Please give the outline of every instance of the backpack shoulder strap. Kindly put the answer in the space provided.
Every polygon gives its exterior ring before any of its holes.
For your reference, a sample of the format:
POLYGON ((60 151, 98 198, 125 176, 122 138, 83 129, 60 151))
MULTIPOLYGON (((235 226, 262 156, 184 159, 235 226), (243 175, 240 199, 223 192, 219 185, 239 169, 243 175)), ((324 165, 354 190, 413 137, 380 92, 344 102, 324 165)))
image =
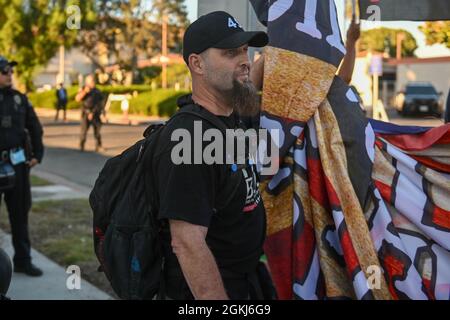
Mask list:
POLYGON ((212 125, 217 128, 224 134, 225 134, 227 129, 228 129, 224 123, 216 116, 206 110, 202 112, 204 110, 198 111, 189 106, 185 106, 176 113, 171 119, 175 118, 176 116, 184 114, 188 114, 193 115, 204 120, 208 122, 212 125))

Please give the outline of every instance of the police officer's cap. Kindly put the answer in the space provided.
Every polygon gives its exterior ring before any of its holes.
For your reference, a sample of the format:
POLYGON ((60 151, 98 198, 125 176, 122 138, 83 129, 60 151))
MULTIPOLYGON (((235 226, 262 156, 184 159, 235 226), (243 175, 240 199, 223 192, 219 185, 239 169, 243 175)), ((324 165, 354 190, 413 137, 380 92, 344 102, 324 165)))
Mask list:
POLYGON ((0 69, 2 69, 9 65, 10 66, 12 67, 17 65, 18 63, 15 61, 8 61, 5 57, 1 56, 0 57, 0 69))

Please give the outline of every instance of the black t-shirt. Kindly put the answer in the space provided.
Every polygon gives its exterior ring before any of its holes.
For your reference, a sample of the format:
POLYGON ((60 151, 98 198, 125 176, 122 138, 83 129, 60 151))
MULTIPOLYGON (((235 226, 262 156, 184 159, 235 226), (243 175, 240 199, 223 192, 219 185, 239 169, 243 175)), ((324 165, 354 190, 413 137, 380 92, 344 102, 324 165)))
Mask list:
POLYGON ((93 88, 86 94, 82 100, 83 102, 83 111, 87 112, 91 112, 95 114, 95 115, 99 115, 102 113, 103 109, 103 95, 100 90, 96 89, 98 88, 93 88))
MULTIPOLYGON (((258 189, 258 182, 255 165, 245 165, 233 172, 229 165, 223 164, 185 164, 175 165, 171 159, 172 148, 180 142, 171 142, 171 136, 175 129, 184 128, 194 136, 194 121, 201 121, 203 132, 215 126, 193 115, 185 114, 178 116, 169 123, 160 137, 159 147, 155 157, 155 164, 159 195, 159 218, 164 219, 182 220, 194 224, 208 227, 206 241, 214 256, 224 279, 225 270, 244 274, 255 270, 262 252, 266 228, 265 212, 261 196, 258 189), (239 180, 231 174, 241 175, 239 180)), ((230 117, 217 116, 230 129, 237 128, 239 121, 233 113, 230 117)), ((167 262, 173 268, 179 268, 177 261, 169 246, 167 262)), ((200 106, 196 105, 199 111, 208 112, 200 106)), ((170 243, 170 238, 166 238, 166 244, 170 243)), ((203 146, 207 145, 211 142, 204 142, 203 146)))

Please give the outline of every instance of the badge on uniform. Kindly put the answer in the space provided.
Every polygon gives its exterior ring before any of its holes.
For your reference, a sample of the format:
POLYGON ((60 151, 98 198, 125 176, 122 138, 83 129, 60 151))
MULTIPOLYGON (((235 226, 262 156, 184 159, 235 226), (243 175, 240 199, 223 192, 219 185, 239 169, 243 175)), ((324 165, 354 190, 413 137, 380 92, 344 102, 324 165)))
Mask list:
POLYGON ((19 95, 15 95, 14 98, 14 103, 15 101, 14 107, 17 112, 19 106, 21 105, 22 101, 19 95))
POLYGON ((1 117, 1 127, 4 128, 11 128, 12 126, 12 117, 10 116, 5 116, 1 117))
POLYGON ((26 162, 26 159, 24 149, 20 148, 19 149, 11 150, 10 153, 10 161, 12 165, 17 165, 26 162))
POLYGON ((14 98, 14 102, 18 105, 20 105, 22 102, 21 97, 19 95, 15 95, 14 98))

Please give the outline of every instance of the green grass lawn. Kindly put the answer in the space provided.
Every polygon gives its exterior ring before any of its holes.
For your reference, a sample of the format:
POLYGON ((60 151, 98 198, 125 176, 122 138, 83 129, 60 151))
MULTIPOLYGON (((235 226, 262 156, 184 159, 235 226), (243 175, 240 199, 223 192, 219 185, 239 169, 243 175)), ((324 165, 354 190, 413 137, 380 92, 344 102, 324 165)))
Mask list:
POLYGON ((52 183, 44 179, 34 175, 32 175, 31 174, 30 179, 31 186, 45 186, 52 185, 52 183))
POLYGON ((75 200, 53 201, 48 201, 38 202, 33 205, 30 217, 30 227, 32 232, 40 236, 36 239, 33 239, 34 246, 41 249, 46 255, 64 265, 69 265, 92 261, 95 258, 93 250, 92 233, 92 214, 87 200, 80 199, 75 200))

